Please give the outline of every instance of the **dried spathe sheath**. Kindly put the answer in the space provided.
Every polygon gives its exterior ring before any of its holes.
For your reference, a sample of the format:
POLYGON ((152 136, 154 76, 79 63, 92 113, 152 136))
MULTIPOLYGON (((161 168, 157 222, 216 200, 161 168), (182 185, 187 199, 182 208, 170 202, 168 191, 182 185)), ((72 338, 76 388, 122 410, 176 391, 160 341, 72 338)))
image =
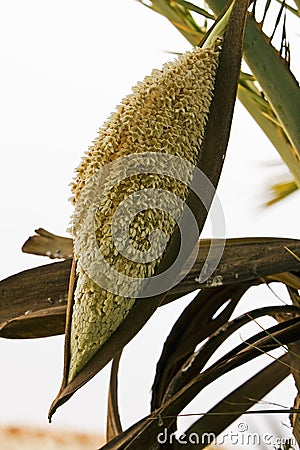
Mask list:
MULTIPOLYGON (((147 208, 147 197, 139 196, 140 211, 130 223, 129 234, 133 247, 140 252, 149 252, 149 240, 153 231, 158 229, 163 230, 167 243, 173 233, 175 225, 183 209, 176 203, 175 198, 185 201, 188 191, 187 185, 171 177, 156 173, 127 175, 122 162, 102 176, 104 196, 102 196, 91 222, 88 215, 88 210, 97 197, 94 187, 94 178, 98 171, 111 162, 132 154, 149 152, 158 154, 164 153, 180 157, 196 166, 213 93, 221 42, 219 38, 207 49, 197 48, 181 56, 174 62, 165 64, 162 70, 155 70, 133 89, 133 93, 126 97, 101 130, 93 145, 85 155, 81 164, 77 170, 77 177, 73 185, 75 210, 72 227, 78 279, 74 295, 74 303, 71 321, 70 354, 70 362, 68 374, 69 383, 99 348, 121 324, 136 300, 134 296, 126 297, 108 291, 93 277, 93 265, 95 261, 95 242, 108 265, 122 274, 142 279, 154 274, 162 255, 147 262, 138 262, 122 255, 114 245, 111 228, 113 218, 120 203, 124 200, 128 200, 128 215, 130 211, 130 194, 149 189, 156 190, 159 204, 160 192, 167 191, 174 195, 173 217, 166 211, 158 207, 153 209, 147 208), (118 178, 118 172, 124 170, 122 181, 114 183, 118 178), (94 231, 93 239, 90 234, 92 226, 94 231)), ((103 268, 103 280, 106 274, 103 268)))

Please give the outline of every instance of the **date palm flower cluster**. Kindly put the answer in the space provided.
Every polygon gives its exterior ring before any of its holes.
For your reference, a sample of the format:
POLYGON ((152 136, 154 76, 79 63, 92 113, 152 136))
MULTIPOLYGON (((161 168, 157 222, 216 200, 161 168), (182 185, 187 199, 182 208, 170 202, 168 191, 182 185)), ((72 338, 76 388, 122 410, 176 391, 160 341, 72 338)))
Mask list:
MULTIPOLYGON (((159 166, 156 173, 138 173, 131 176, 124 163, 124 157, 134 154, 150 154, 145 159, 145 165, 149 158, 160 153, 174 155, 195 165, 198 159, 213 93, 219 55, 222 43, 222 38, 217 38, 205 49, 197 47, 193 50, 181 55, 173 62, 166 63, 161 70, 155 70, 134 88, 132 93, 125 98, 101 129, 97 138, 85 155, 77 170, 73 188, 75 211, 72 223, 72 231, 74 239, 74 251, 77 262, 77 282, 74 294, 70 344, 70 361, 68 382, 70 382, 98 349, 120 325, 136 301, 132 296, 126 297, 109 292, 98 283, 94 281, 93 266, 96 245, 110 267, 125 275, 143 279, 152 276, 161 259, 161 255, 147 262, 137 262, 133 259, 125 258, 115 247, 112 234, 112 220, 120 203, 136 192, 140 193, 137 201, 134 197, 129 203, 126 210, 129 214, 131 202, 139 201, 139 212, 130 223, 129 234, 133 248, 140 252, 149 252, 149 236, 154 230, 161 229, 168 243, 183 209, 175 202, 173 206, 173 218, 163 207, 152 209, 147 208, 147 196, 143 196, 143 191, 151 188, 151 194, 160 197, 161 190, 171 192, 175 197, 185 201, 188 191, 187 185, 176 179, 159 173, 159 166), (91 204, 96 201, 99 194, 94 187, 94 178, 98 171, 110 163, 119 160, 120 164, 115 165, 104 177, 101 190, 108 184, 112 187, 102 198, 93 216, 88 220, 87 212, 91 204), (90 229, 95 233, 95 239, 90 239, 90 229), (117 181, 121 171, 122 181, 117 181)), ((158 157, 155 161, 157 165, 164 164, 158 157)), ((181 169, 174 166, 174 173, 181 169)))
MULTIPOLYGON (((132 93, 123 100, 100 130, 98 136, 85 154, 76 172, 72 187, 74 210, 71 222, 74 255, 69 281, 68 300, 65 331, 65 352, 62 385, 50 408, 49 421, 59 407, 112 360, 115 368, 122 350, 147 322, 159 306, 181 296, 177 288, 197 266, 197 273, 192 282, 195 289, 200 287, 197 275, 205 265, 205 259, 200 263, 198 240, 214 197, 222 169, 229 137, 239 77, 248 0, 240 0, 228 6, 195 49, 178 56, 176 60, 165 64, 161 70, 155 70, 132 89, 132 93)), ((156 427, 156 422, 147 422, 147 426, 156 427)))

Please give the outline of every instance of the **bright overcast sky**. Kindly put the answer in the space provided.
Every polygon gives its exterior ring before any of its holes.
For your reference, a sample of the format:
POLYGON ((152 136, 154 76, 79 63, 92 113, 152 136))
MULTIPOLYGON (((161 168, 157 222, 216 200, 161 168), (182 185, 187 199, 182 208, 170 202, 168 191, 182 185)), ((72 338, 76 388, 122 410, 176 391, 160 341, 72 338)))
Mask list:
MULTIPOLYGON (((167 21, 133 0, 112 0, 108 2, 97 0, 75 1, 16 0, 3 3, 0 23, 1 49, 1 135, 1 206, 2 214, 0 244, 2 259, 0 277, 4 278, 25 269, 49 262, 45 258, 21 254, 21 245, 39 226, 58 234, 66 234, 72 207, 68 200, 70 193, 69 183, 84 151, 96 136, 99 127, 123 96, 129 93, 132 86, 152 70, 173 57, 168 51, 181 52, 191 47, 167 21)), ((299 234, 299 193, 295 194, 286 201, 267 210, 262 208, 267 188, 277 175, 285 172, 284 168, 275 164, 279 159, 276 152, 241 106, 237 104, 228 154, 218 192, 225 213, 227 236, 281 236, 298 238, 299 234)), ((47 425, 47 410, 60 385, 62 370, 63 336, 32 341, 11 341, 2 339, 0 343, 1 366, 0 403, 0 421, 7 423, 28 423, 47 425)), ((121 370, 121 396, 122 418, 126 427, 148 412, 149 394, 157 360, 164 340, 177 316, 188 300, 184 300, 164 308, 156 314, 125 352, 121 370)), ((52 426, 103 431, 108 371, 104 370, 57 412, 52 426)), ((266 288, 256 288, 247 298, 246 307, 278 302, 266 288)), ((194 412, 213 402, 213 394, 206 394, 189 410, 194 412)), ((231 391, 230 377, 215 388, 216 393, 231 391)), ((287 406, 291 404, 294 394, 293 390, 285 397, 287 406)), ((248 420, 255 432, 255 419, 248 420)), ((285 290, 278 290, 282 296, 286 297, 285 290)), ((292 382, 286 385, 291 390, 292 382)), ((205 234, 210 235, 209 226, 205 234)), ((273 418, 275 424, 280 420, 273 418)))

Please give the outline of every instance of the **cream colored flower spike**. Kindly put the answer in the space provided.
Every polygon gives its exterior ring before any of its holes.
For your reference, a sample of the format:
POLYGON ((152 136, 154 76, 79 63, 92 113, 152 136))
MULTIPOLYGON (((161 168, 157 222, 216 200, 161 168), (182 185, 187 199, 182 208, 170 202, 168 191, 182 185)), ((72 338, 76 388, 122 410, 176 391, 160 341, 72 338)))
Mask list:
POLYGON ((179 174, 181 169, 176 163, 171 169, 175 177, 165 174, 166 161, 161 155, 166 154, 181 158, 196 166, 212 99, 220 49, 221 39, 217 39, 211 47, 205 49, 197 48, 181 56, 175 61, 164 65, 162 70, 155 70, 133 89, 133 93, 125 98, 101 129, 98 137, 83 159, 77 171, 77 177, 73 185, 75 210, 72 225, 78 279, 75 292, 71 325, 69 383, 86 363, 120 325, 134 304, 146 278, 154 274, 162 256, 163 241, 167 243, 181 214, 188 192, 187 183, 192 175, 191 170, 183 183, 179 174), (129 155, 146 154, 146 157, 133 167, 127 161, 129 155), (126 227, 126 217, 131 218, 127 228, 129 240, 124 240, 118 233, 118 227, 126 227), (130 276, 140 280, 133 288, 125 282, 130 276), (162 201, 164 191, 168 193, 168 208, 162 201), (155 166, 155 173, 144 169, 152 162, 155 166), (120 278, 113 278, 113 283, 109 286, 112 272, 120 274, 120 278), (120 214, 117 209, 122 202, 125 206, 120 214))

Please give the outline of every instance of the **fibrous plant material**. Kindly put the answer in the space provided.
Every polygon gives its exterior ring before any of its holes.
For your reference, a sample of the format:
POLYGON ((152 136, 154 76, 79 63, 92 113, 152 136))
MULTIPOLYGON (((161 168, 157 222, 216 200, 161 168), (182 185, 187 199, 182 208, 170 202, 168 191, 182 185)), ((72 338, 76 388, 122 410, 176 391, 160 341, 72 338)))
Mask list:
POLYGON ((213 93, 222 39, 217 37, 207 48, 197 48, 180 56, 176 61, 165 64, 161 70, 155 70, 133 89, 133 93, 126 97, 104 125, 93 145, 88 151, 77 171, 77 176, 73 184, 75 210, 72 222, 72 231, 74 239, 74 252, 77 263, 77 277, 71 321, 70 342, 70 360, 68 374, 68 383, 72 380, 103 343, 107 340, 123 321, 143 289, 145 279, 154 275, 165 248, 179 220, 189 191, 188 186, 193 174, 190 168, 197 164, 213 93), (165 174, 166 154, 174 156, 171 176, 165 174), (133 286, 129 283, 124 288, 124 281, 130 277, 138 280, 133 286), (119 231, 128 230, 127 239, 114 232, 114 227, 119 231), (134 154, 142 157, 135 160, 133 165, 128 157, 134 154), (100 265, 96 259, 100 253, 105 264, 100 265), (119 274, 107 285, 112 273, 119 274), (184 166, 184 161, 190 164, 187 170, 184 166), (121 214, 117 209, 123 204, 121 214), (137 161, 140 167, 136 168, 137 161))

